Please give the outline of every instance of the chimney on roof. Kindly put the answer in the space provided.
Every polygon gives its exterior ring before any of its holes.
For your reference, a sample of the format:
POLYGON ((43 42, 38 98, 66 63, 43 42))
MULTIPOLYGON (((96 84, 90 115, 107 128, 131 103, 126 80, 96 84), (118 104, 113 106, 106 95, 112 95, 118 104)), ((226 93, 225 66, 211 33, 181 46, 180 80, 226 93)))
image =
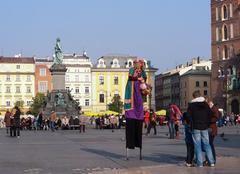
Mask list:
POLYGON ((82 56, 87 57, 87 53, 84 49, 83 54, 84 55, 82 56))
POLYGON ((13 56, 16 58, 20 58, 21 56, 21 54, 17 54, 13 56))
POLYGON ((198 55, 197 60, 197 64, 201 63, 200 62, 200 57, 198 55))

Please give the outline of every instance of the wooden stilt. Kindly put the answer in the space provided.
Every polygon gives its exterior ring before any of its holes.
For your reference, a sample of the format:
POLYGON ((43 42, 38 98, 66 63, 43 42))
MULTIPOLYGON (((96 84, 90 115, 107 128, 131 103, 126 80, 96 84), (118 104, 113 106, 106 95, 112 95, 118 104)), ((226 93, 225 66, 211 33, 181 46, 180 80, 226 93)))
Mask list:
POLYGON ((140 148, 139 159, 140 160, 142 160, 142 148, 140 148))
POLYGON ((126 148, 126 160, 129 160, 129 150, 130 149, 126 148))

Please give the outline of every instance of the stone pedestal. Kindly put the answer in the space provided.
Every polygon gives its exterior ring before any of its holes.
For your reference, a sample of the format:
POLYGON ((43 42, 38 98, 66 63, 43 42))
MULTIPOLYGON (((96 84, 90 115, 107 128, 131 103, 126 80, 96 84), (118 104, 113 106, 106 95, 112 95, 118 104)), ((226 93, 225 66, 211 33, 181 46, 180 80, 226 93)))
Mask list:
POLYGON ((52 75, 53 89, 46 97, 46 103, 44 107, 43 105, 43 111, 44 115, 49 116, 50 116, 51 111, 55 111, 58 117, 66 116, 70 117, 71 116, 78 116, 79 111, 79 107, 77 102, 73 99, 70 93, 70 92, 65 89, 65 74, 67 70, 65 65, 61 64, 54 64, 50 69, 52 75))
POLYGON ((53 89, 54 90, 64 90, 65 88, 65 74, 67 70, 66 66, 62 64, 54 64, 50 69, 52 77, 53 89))

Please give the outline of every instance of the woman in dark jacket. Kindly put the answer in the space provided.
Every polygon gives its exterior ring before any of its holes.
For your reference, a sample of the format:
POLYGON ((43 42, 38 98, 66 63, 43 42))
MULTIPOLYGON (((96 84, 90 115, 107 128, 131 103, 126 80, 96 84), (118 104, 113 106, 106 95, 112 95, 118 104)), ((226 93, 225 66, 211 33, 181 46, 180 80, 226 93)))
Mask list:
POLYGON ((10 121, 11 114, 9 110, 7 110, 5 114, 4 120, 6 128, 7 134, 8 134, 10 126, 11 126, 11 119, 10 121))
POLYGON ((209 137, 209 143, 211 147, 213 155, 215 162, 216 164, 216 154, 214 146, 214 139, 217 135, 217 127, 216 123, 220 116, 219 113, 218 108, 217 106, 213 104, 213 102, 209 100, 208 103, 209 107, 210 107, 212 112, 211 121, 209 128, 210 128, 209 137))
POLYGON ((14 135, 15 137, 17 132, 17 135, 18 139, 20 136, 20 119, 21 111, 20 110, 16 105, 14 109, 16 109, 16 111, 14 115, 15 126, 14 135))

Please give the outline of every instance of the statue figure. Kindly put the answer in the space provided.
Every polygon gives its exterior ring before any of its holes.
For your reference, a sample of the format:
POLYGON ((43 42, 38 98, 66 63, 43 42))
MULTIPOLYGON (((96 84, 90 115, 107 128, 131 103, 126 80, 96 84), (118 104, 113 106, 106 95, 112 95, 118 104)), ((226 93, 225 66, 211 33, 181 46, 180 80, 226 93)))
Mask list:
POLYGON ((63 54, 60 44, 60 38, 57 38, 56 43, 56 45, 54 49, 55 49, 55 53, 53 57, 54 63, 55 64, 62 64, 63 58, 63 54))
POLYGON ((60 92, 59 91, 56 95, 56 99, 57 97, 56 102, 56 106, 65 106, 64 97, 64 95, 60 92))

